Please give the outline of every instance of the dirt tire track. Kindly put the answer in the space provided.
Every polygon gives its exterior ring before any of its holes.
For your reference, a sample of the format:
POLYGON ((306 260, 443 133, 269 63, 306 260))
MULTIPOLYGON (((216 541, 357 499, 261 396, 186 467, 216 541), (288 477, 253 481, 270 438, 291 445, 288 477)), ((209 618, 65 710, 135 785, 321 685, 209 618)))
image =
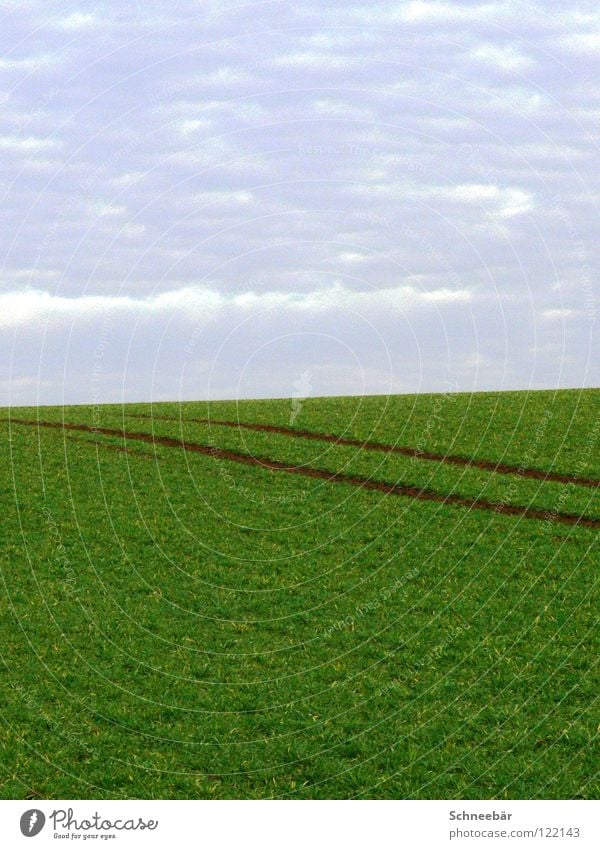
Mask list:
POLYGON ((600 528, 600 519, 579 515, 488 501, 484 499, 470 498, 452 494, 446 495, 435 491, 402 484, 370 480, 362 477, 327 471, 305 466, 291 467, 279 461, 196 443, 191 443, 170 437, 141 432, 134 432, 74 423, 41 421, 12 418, 8 422, 37 428, 43 427, 61 430, 87 432, 112 436, 180 449, 251 466, 324 480, 331 483, 349 484, 365 489, 421 500, 474 509, 480 509, 523 518, 596 528, 600 528))
POLYGON ((162 458, 154 453, 133 449, 123 446, 114 445, 101 440, 89 440, 72 435, 68 435, 68 439, 77 443, 90 446, 100 447, 113 451, 117 453, 121 453, 152 460, 160 460, 162 458))
POLYGON ((569 484, 573 484, 596 488, 600 487, 600 479, 584 478, 577 475, 562 474, 538 469, 497 462, 427 451, 412 447, 407 447, 342 437, 330 434, 275 425, 200 418, 181 419, 174 417, 130 413, 128 417, 149 420, 154 419, 164 421, 184 423, 195 423, 244 429, 288 436, 387 453, 393 453, 420 459, 443 462, 448 464, 478 468, 504 474, 511 474, 525 478, 569 484))

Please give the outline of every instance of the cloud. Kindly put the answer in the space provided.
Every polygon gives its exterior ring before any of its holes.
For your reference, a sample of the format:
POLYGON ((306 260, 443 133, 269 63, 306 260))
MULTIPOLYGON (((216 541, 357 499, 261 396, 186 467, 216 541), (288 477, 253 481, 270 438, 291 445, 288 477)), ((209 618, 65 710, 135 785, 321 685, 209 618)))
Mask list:
POLYGON ((557 44, 568 52, 583 54, 592 57, 597 57, 600 49, 600 31, 592 32, 576 32, 562 36, 557 39, 557 44))
POLYGON ((357 194, 364 198, 382 196, 406 201, 413 200, 422 200, 430 202, 436 199, 460 204, 469 207, 484 208, 488 214, 505 220, 533 210, 535 205, 532 193, 517 187, 504 187, 492 184, 471 183, 441 186, 421 186, 414 183, 377 182, 369 185, 350 186, 348 190, 350 194, 357 194))
POLYGON ((240 205, 244 206, 252 203, 255 199, 252 192, 244 190, 237 190, 221 191, 215 190, 195 193, 190 199, 194 206, 210 206, 214 205, 221 206, 236 206, 240 205))
POLYGON ((60 323, 87 322, 118 315, 137 320, 148 318, 170 319, 175 315, 190 321, 209 321, 224 313, 253 314, 274 310, 281 314, 288 313, 304 314, 337 311, 364 313, 382 308, 400 311, 430 304, 468 303, 473 295, 466 289, 453 290, 442 288, 425 292, 409 286, 386 289, 359 291, 349 289, 338 283, 329 288, 307 292, 248 292, 226 295, 212 289, 197 286, 179 289, 142 298, 118 295, 66 297, 35 289, 0 294, 0 330, 35 324, 42 326, 60 323))
POLYGON ((27 72, 32 72, 44 70, 49 67, 57 65, 60 61, 59 56, 48 54, 33 55, 21 57, 5 56, 0 58, 0 71, 5 71, 10 72, 14 71, 27 72))
POLYGON ((212 120, 205 118, 200 119, 187 119, 180 122, 177 127, 180 133, 185 136, 195 133, 199 131, 204 131, 210 128, 212 124, 212 120))
POLYGON ((222 67, 203 75, 197 78, 197 84, 202 87, 218 87, 221 89, 248 83, 252 83, 255 79, 253 75, 242 68, 222 67))
POLYGON ((338 71, 347 69, 355 66, 360 63, 356 57, 313 50, 306 50, 289 53, 285 53, 275 57, 271 63, 274 67, 293 68, 310 71, 334 70, 338 71))
POLYGON ((28 155, 43 151, 51 150, 59 147, 59 141, 51 139, 32 137, 33 136, 22 137, 14 135, 5 136, 0 136, 0 149, 12 153, 20 153, 28 155))
POLYGON ((482 44, 473 49, 469 55, 477 62, 491 67, 502 72, 523 72, 532 68, 535 64, 532 58, 519 52, 512 45, 504 46, 499 46, 491 44, 482 44))
POLYGON ((511 3, 469 4, 450 3, 439 0, 409 0, 409 2, 398 3, 372 4, 349 8, 349 15, 355 21, 376 26, 393 23, 403 23, 424 26, 441 27, 448 25, 494 20, 507 15, 511 3))
POLYGON ((74 12, 64 17, 54 19, 51 24, 60 29, 68 31, 75 31, 91 27, 95 27, 101 24, 101 20, 92 12, 74 12))
POLYGON ((102 218, 108 218, 121 217, 127 213, 127 207, 123 205, 119 205, 107 203, 100 200, 96 200, 87 205, 91 214, 102 218))
POLYGON ((506 219, 534 210, 534 201, 532 195, 524 190, 512 187, 500 187, 496 185, 476 184, 465 184, 440 190, 441 195, 466 204, 474 204, 485 207, 493 214, 506 219))
POLYGON ((565 319, 574 317, 580 314, 580 311, 574 309, 562 307, 563 308, 551 308, 543 310, 541 314, 542 318, 548 321, 561 321, 565 319))
MULTIPOLYGON (((200 23, 192 0, 176 0, 151 10, 136 2, 112 9, 93 0, 47 10, 37 1, 0 2, 6 14, 5 55, 1 58, 0 185, 3 194, 0 251, 7 269, 0 286, 0 374, 12 351, 13 329, 19 328, 21 378, 37 374, 30 343, 46 328, 52 341, 41 379, 61 383, 60 340, 73 337, 77 369, 93 355, 93 337, 106 316, 115 316, 115 351, 139 322, 141 346, 151 350, 167 325, 173 328, 173 347, 192 320, 210 335, 207 362, 237 321, 247 318, 252 343, 302 327, 318 326, 328 338, 348 329, 347 341, 363 360, 369 359, 370 341, 352 325, 366 318, 401 363, 403 388, 443 387, 441 370, 462 363, 462 388, 476 362, 494 385, 509 360, 512 385, 526 385, 532 367, 538 384, 576 380, 594 360, 581 342, 592 321, 598 191, 594 127, 600 108, 595 78, 600 14, 591 2, 550 14, 516 0, 389 0, 296 4, 287 23, 278 4, 230 5, 211 1, 200 23), (537 321, 548 343, 533 362, 530 348, 537 321), (419 363, 404 377, 412 333, 420 345, 419 363), (569 282, 564 306, 551 287, 556 281, 569 282)), ((314 337, 297 355, 319 359, 344 389, 354 383, 314 337)), ((265 372, 264 394, 285 382, 288 365, 275 357, 265 372)), ((106 383, 107 398, 118 391, 120 362, 115 359, 106 383)), ((237 385, 233 366, 220 390, 237 385)), ((168 358, 165 362, 165 394, 171 387, 168 358)), ((141 360, 137 376, 143 386, 146 364, 141 360)))
POLYGON ((344 251, 339 254, 338 258, 341 262, 346 263, 352 264, 359 263, 363 262, 369 259, 369 256, 364 254, 350 251, 344 251))
POLYGON ((332 99, 321 99, 314 102, 314 108, 317 113, 326 117, 337 118, 341 118, 349 120, 369 120, 373 118, 373 110, 340 100, 332 99))
POLYGON ((425 0, 413 0, 399 7, 398 13, 402 20, 429 23, 434 22, 463 21, 488 19, 496 14, 499 7, 495 4, 475 4, 469 5, 434 1, 429 3, 425 0))

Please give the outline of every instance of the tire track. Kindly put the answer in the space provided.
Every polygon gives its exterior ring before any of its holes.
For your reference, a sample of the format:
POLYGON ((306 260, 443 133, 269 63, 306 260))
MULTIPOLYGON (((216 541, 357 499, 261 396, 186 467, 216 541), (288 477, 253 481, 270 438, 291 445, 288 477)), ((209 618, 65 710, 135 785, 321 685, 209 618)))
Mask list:
POLYGON ((147 451, 133 449, 123 446, 119 446, 100 440, 91 440, 71 435, 67 439, 85 445, 99 447, 119 453, 120 453, 152 460, 158 460, 163 459, 159 456, 147 451))
POLYGON ((575 474, 562 474, 539 469, 498 462, 421 450, 413 447, 398 446, 384 443, 367 441, 337 436, 331 434, 260 423, 250 423, 201 418, 182 419, 174 417, 129 413, 127 417, 148 420, 157 420, 181 423, 195 423, 243 429, 317 441, 387 453, 393 453, 418 459, 443 462, 448 464, 478 468, 503 474, 510 474, 525 478, 568 484, 572 484, 595 488, 600 487, 600 480, 591 478, 583 478, 575 474))
POLYGON ((595 528, 600 528, 600 520, 592 517, 495 502, 480 498, 469 498, 452 494, 446 495, 435 491, 397 483, 396 484, 304 466, 291 466, 270 458, 262 458, 230 450, 143 432, 132 432, 116 429, 81 424, 12 418, 9 423, 39 428, 43 427, 52 429, 93 433, 139 441, 173 448, 177 448, 215 458, 280 472, 290 473, 334 483, 348 484, 361 488, 424 501, 428 501, 472 509, 479 509, 522 518, 595 528))

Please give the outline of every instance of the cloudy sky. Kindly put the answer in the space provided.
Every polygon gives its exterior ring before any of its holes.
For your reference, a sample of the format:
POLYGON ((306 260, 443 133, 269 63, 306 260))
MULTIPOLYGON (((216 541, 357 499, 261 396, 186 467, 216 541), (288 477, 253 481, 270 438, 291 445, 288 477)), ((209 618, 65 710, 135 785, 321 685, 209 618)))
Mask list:
POLYGON ((53 0, 0 0, 0 216, 0 405, 13 404, 373 393, 599 385, 600 349, 592 334, 598 319, 598 168, 600 12, 597 2, 381 2, 328 1, 236 3, 186 0, 64 3, 53 0))

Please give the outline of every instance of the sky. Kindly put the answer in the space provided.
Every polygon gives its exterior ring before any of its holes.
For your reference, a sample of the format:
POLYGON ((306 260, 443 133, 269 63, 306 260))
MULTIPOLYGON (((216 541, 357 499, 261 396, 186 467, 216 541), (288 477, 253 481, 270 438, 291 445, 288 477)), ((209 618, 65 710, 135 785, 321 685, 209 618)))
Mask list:
POLYGON ((594 2, 332 2, 325 0, 232 4, 225 2, 49 2, 0 0, 0 405, 82 403, 599 386, 598 263, 600 6, 594 2))

